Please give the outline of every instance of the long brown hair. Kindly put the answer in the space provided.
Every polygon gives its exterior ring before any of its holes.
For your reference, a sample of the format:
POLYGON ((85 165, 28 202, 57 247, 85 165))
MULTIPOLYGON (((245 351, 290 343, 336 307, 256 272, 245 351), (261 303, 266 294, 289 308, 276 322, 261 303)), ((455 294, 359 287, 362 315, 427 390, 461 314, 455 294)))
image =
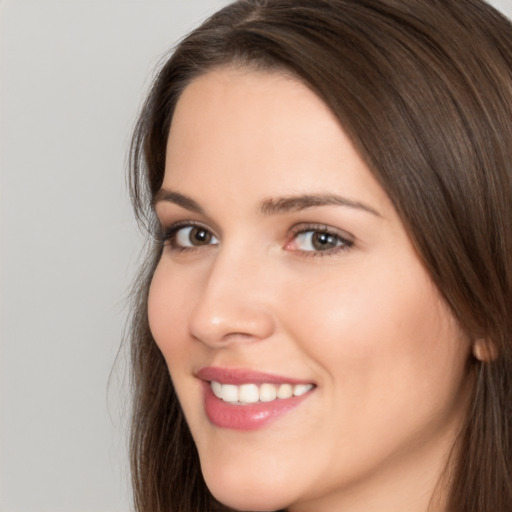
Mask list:
MULTIPOLYGON (((180 43, 157 76, 141 113, 133 138, 131 152, 131 187, 136 215, 152 230, 156 229, 150 201, 163 181, 166 144, 175 105, 185 87, 196 77, 216 67, 233 63, 259 69, 283 70, 301 79, 331 108, 363 158, 393 202, 425 266, 460 323, 473 340, 484 340, 495 356, 484 362, 473 359, 467 363, 475 381, 471 403, 447 474, 449 484, 448 509, 454 512, 504 512, 512 509, 512 105, 512 24, 502 15, 481 0, 241 0, 219 11, 180 43)), ((150 254, 136 284, 131 335, 134 396, 131 453, 135 505, 138 512, 204 512, 227 509, 213 500, 202 478, 197 454, 169 377, 166 364, 151 335, 146 312, 149 283, 160 254, 160 244, 149 242, 150 254)))

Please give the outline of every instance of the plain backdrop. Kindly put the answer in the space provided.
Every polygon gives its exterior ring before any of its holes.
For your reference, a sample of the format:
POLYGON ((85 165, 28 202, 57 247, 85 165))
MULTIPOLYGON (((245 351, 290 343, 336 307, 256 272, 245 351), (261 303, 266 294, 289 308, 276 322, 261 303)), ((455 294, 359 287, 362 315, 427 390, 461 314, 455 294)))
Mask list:
MULTIPOLYGON (((0 455, 0 512, 118 512, 131 510, 126 444, 128 389, 123 349, 115 366, 127 312, 126 298, 137 263, 142 240, 133 219, 125 184, 126 150, 136 114, 158 61, 177 40, 228 0, 0 0, 0 455)), ((491 2, 512 18, 512 0, 495 0, 491 2)))

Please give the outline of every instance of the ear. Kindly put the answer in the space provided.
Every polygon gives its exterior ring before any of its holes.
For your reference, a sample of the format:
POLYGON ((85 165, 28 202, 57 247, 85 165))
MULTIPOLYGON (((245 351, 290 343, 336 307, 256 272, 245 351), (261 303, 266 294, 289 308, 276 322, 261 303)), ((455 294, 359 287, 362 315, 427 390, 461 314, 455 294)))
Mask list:
POLYGON ((473 344, 473 354, 476 359, 482 362, 491 362, 497 359, 498 355, 498 351, 495 344, 484 338, 478 338, 473 344))

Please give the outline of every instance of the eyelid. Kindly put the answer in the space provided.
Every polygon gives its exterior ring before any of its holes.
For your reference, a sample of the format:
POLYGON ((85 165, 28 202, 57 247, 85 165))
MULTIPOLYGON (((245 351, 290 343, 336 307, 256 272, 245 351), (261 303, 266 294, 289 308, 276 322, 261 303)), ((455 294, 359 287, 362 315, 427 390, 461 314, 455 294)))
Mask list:
MULTIPOLYGON (((162 222, 158 235, 158 240, 161 245, 166 245, 172 241, 177 232, 181 229, 191 227, 198 227, 208 231, 217 241, 219 238, 211 228, 205 224, 201 222, 189 219, 178 221, 172 223, 166 227, 162 222)), ((173 246, 172 249, 177 251, 182 250, 193 250, 201 248, 201 246, 193 247, 185 247, 173 246)), ((216 245, 214 244, 209 244, 202 247, 206 247, 209 245, 216 245)))
POLYGON ((161 200, 154 205, 154 216, 157 223, 155 231, 163 232, 167 232, 179 225, 183 226, 192 225, 202 227, 206 229, 219 238, 221 230, 219 225, 210 217, 206 214, 202 213, 196 213, 174 203, 161 200))
MULTIPOLYGON (((314 223, 300 223, 291 228, 284 246, 285 250, 296 253, 302 257, 313 256, 332 256, 339 252, 343 252, 348 250, 354 245, 355 237, 346 231, 326 224, 314 223), (309 232, 324 233, 332 236, 338 239, 341 243, 332 248, 305 250, 292 246, 299 236, 309 232)), ((202 249, 219 244, 220 237, 206 224, 202 222, 190 219, 184 219, 172 223, 166 227, 163 222, 157 238, 161 245, 168 245, 172 251, 193 251, 202 249), (206 243, 205 245, 189 246, 185 246, 173 244, 173 240, 177 232, 182 229, 192 227, 197 227, 205 230, 215 239, 215 243, 206 243)))
POLYGON ((288 249, 292 252, 296 252, 302 256, 326 256, 349 250, 355 244, 355 237, 346 231, 325 224, 313 223, 302 223, 294 226, 291 230, 291 235, 285 246, 285 248, 289 247, 297 238, 300 235, 310 232, 325 233, 334 236, 343 243, 341 245, 325 250, 314 250, 288 249))

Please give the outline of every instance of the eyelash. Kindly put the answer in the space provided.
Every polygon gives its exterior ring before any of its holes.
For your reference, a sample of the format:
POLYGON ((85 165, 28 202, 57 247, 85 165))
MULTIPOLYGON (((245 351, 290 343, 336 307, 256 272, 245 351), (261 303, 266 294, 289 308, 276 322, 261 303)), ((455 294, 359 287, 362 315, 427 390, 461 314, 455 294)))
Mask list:
POLYGON ((176 238, 180 230, 187 228, 199 228, 210 234, 212 236, 216 238, 210 229, 200 223, 192 221, 184 221, 182 222, 177 222, 166 229, 162 229, 159 240, 162 245, 168 245, 173 252, 188 252, 197 250, 202 248, 202 246, 191 247, 178 245, 176 242, 176 238))
POLYGON ((292 236, 289 242, 287 242, 285 248, 297 241, 299 236, 309 233, 314 233, 322 235, 326 235, 329 237, 333 237, 338 245, 329 249, 323 250, 313 250, 309 251, 297 249, 296 251, 303 257, 319 257, 332 256, 350 249, 354 245, 354 241, 347 234, 343 234, 338 230, 329 226, 321 224, 308 224, 304 225, 299 225, 292 228, 292 236))
MULTIPOLYGON (((286 249, 291 251, 296 252, 303 257, 318 257, 331 256, 350 249, 354 245, 354 241, 350 239, 347 235, 344 235, 338 230, 323 224, 301 224, 291 229, 291 238, 285 243, 285 249, 297 241, 300 235, 305 235, 309 233, 314 233, 334 238, 336 242, 337 246, 324 250, 314 250, 286 249)), ((184 221, 173 224, 168 229, 162 229, 159 238, 159 242, 163 245, 168 245, 171 251, 179 253, 196 251, 214 244, 209 243, 202 246, 184 246, 176 244, 176 238, 180 230, 187 228, 192 228, 196 227, 202 229, 212 237, 217 240, 217 238, 210 229, 200 223, 192 221, 184 221)))

